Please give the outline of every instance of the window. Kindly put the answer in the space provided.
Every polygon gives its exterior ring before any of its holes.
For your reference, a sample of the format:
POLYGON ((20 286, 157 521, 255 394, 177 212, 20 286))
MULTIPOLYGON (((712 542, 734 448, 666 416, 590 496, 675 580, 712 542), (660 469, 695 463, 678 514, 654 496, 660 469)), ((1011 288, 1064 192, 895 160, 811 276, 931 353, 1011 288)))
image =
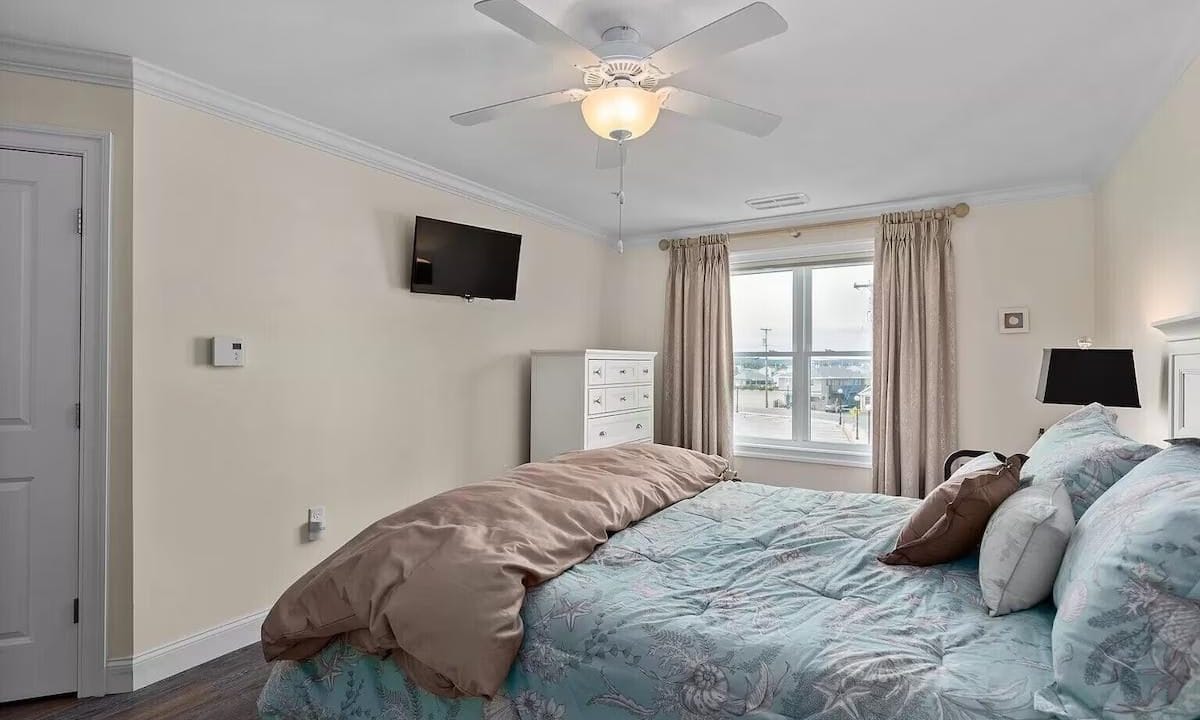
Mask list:
POLYGON ((872 326, 871 313, 873 266, 866 257, 845 261, 826 261, 760 269, 735 269, 731 281, 735 365, 734 430, 736 443, 746 454, 773 449, 799 458, 862 461, 869 453, 872 326))

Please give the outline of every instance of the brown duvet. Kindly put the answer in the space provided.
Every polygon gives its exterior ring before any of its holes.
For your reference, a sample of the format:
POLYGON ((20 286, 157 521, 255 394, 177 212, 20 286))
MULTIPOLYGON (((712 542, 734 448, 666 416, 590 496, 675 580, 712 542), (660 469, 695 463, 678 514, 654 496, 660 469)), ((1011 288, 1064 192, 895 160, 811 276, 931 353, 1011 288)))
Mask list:
POLYGON ((521 646, 523 627, 520 615, 526 589, 548 580, 588 557, 609 535, 676 502, 695 495, 722 479, 728 463, 722 458, 661 445, 635 444, 565 454, 550 462, 525 464, 498 478, 448 491, 377 521, 293 584, 270 610, 261 632, 267 660, 308 658, 341 633, 352 645, 371 653, 388 653, 421 687, 443 696, 494 696, 521 646))

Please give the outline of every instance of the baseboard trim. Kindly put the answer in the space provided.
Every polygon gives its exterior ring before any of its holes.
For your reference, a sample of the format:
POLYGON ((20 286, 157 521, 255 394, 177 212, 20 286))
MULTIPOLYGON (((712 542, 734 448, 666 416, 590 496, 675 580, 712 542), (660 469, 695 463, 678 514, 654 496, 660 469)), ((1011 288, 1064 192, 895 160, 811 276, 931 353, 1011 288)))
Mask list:
POLYGON ((166 644, 131 657, 110 659, 106 664, 106 692, 111 694, 129 692, 139 689, 256 642, 260 640, 260 627, 268 612, 264 610, 235 619, 193 635, 166 644))
POLYGON ((134 690, 131 658, 124 658, 110 659, 106 662, 105 671, 105 694, 116 694, 132 692, 134 690))

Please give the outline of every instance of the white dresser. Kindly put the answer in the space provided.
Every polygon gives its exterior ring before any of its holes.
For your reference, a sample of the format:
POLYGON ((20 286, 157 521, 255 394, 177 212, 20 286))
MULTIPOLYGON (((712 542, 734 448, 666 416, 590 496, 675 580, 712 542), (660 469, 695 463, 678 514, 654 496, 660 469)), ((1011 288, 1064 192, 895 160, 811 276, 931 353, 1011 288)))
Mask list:
POLYGON ((652 441, 654 424, 654 352, 588 349, 579 351, 539 351, 532 353, 530 458, 534 463, 571 450, 598 448, 633 441, 652 441))

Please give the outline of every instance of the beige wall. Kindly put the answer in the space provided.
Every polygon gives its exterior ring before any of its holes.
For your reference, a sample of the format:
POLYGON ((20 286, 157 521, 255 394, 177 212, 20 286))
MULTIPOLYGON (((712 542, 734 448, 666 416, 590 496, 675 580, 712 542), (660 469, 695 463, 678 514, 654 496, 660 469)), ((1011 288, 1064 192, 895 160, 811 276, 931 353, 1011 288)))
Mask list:
MULTIPOLYGON (((1012 452, 1026 450, 1036 437, 1037 429, 1063 416, 1071 408, 1041 405, 1034 398, 1042 346, 1073 346, 1077 337, 1094 333, 1093 292, 1093 205, 1091 195, 975 208, 968 217, 955 223, 954 237, 958 299, 960 445, 1012 452), (1009 306, 1029 306, 1031 333, 1005 335, 998 332, 997 310, 1009 306)), ((608 344, 638 349, 661 349, 665 290, 666 254, 651 246, 628 249, 623 256, 610 256, 605 333, 608 344)), ((821 489, 870 490, 870 472, 866 469, 737 456, 735 463, 744 480, 821 489)), ((871 238, 870 226, 807 231, 798 241, 786 236, 734 242, 734 250, 754 250, 800 243, 822 244, 871 238)))
POLYGON ((1007 453, 1026 451, 1036 439, 1038 428, 1048 426, 1076 408, 1058 405, 1043 405, 1035 399, 1042 347, 1075 347, 1077 337, 1094 335, 1094 212, 1092 195, 974 208, 968 217, 955 223, 953 239, 956 262, 959 386, 959 444, 964 447, 1000 450, 1007 453), (1000 307, 1029 307, 1029 334, 1002 334, 997 331, 1000 307))
POLYGON ((1143 409, 1120 411, 1122 427, 1142 440, 1158 441, 1169 435, 1164 339, 1150 323, 1174 316, 1200 312, 1200 63, 1194 64, 1127 150, 1097 193, 1097 274, 1096 297, 1098 337, 1106 345, 1134 348, 1143 409))
POLYGON ((528 450, 528 354, 531 349, 592 347, 600 340, 598 308, 607 249, 594 242, 136 92, 134 324, 134 561, 135 651, 146 650, 270 605, 289 583, 376 518, 443 490, 482 478, 525 461, 528 450), (406 287, 411 221, 416 213, 524 234, 517 302, 476 301, 411 294, 406 287), (208 368, 203 338, 216 334, 240 335, 248 343, 246 368, 208 368), (327 507, 327 537, 313 544, 300 543, 300 528, 311 505, 327 507))
POLYGON ((865 468, 828 464, 735 456, 734 464, 742 480, 789 487, 800 487, 816 490, 858 492, 871 492, 872 487, 870 470, 865 468))
POLYGON ((128 90, 0 71, 0 122, 110 132, 113 137, 111 272, 109 411, 109 504, 108 611, 108 657, 127 657, 132 649, 131 410, 131 252, 133 136, 133 92, 128 90))

